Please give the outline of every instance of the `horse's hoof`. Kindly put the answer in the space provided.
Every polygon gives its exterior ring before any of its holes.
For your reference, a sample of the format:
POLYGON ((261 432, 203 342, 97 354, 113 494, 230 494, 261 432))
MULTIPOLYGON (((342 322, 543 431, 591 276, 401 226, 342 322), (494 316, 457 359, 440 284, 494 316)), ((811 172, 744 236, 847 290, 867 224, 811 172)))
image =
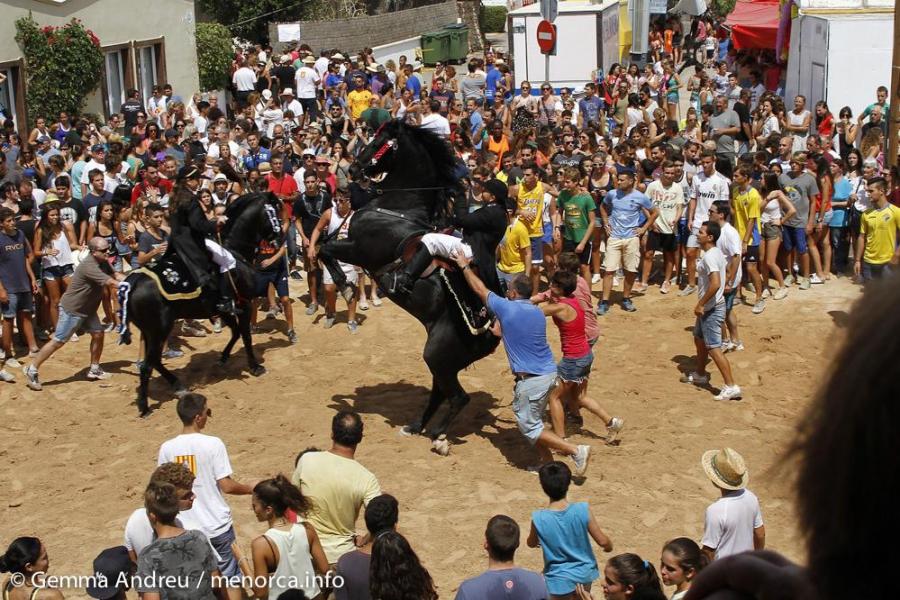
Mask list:
POLYGON ((257 377, 261 376, 266 373, 266 369, 262 365, 258 365, 252 368, 251 367, 250 372, 252 376, 257 377))
POLYGON ((432 441, 432 450, 438 454, 445 457, 449 455, 450 451, 450 445, 446 437, 442 435, 439 438, 432 441))
POLYGON ((151 412, 149 408, 144 408, 139 411, 139 418, 141 419, 145 419, 150 416, 151 412))
POLYGON ((422 427, 420 422, 414 422, 409 425, 403 426, 400 431, 401 435, 409 437, 421 434, 423 432, 422 427))

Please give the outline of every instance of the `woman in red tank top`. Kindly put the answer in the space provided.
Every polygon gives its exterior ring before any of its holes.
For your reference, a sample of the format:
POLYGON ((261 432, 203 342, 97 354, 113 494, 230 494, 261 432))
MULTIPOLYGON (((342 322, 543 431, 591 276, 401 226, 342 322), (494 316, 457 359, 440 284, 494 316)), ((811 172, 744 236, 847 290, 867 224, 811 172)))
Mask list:
POLYGON ((593 400, 587 397, 587 383, 594 357, 585 330, 585 312, 578 299, 573 295, 577 287, 578 274, 567 270, 558 270, 551 279, 549 302, 541 307, 544 314, 552 317, 559 330, 563 355, 558 364, 558 384, 551 393, 548 401, 554 433, 565 438, 563 398, 570 398, 577 407, 586 409, 602 419, 608 430, 608 441, 612 439, 621 428, 623 421, 610 415, 593 400))

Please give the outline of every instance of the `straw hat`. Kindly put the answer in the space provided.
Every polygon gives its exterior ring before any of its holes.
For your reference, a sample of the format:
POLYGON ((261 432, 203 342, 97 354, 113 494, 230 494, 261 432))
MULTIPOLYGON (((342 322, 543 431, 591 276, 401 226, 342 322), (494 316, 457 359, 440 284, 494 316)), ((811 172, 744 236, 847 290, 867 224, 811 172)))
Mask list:
POLYGON ((330 57, 333 60, 345 60, 345 57, 340 53, 336 53, 330 57))
POLYGON ((317 61, 316 60, 313 56, 309 55, 308 55, 301 60, 305 64, 313 64, 317 61))
POLYGON ((746 487, 749 477, 743 457, 733 449, 728 447, 720 449, 707 451, 702 455, 701 464, 708 477, 717 487, 727 490, 739 490, 746 487))

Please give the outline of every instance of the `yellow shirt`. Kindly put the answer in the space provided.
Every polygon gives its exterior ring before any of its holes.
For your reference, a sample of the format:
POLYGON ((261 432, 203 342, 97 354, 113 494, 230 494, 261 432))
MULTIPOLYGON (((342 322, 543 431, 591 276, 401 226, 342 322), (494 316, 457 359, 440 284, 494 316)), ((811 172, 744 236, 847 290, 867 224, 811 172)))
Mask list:
POLYGON ((870 264, 879 265, 888 263, 894 254, 897 242, 897 233, 900 228, 900 208, 889 203, 884 209, 871 208, 863 213, 861 221, 861 231, 866 235, 865 244, 864 261, 870 264))
POLYGON ((526 268, 521 256, 521 251, 530 246, 530 240, 527 226, 517 219, 507 227, 505 235, 500 245, 500 254, 499 269, 507 274, 520 273, 524 272, 526 268))
POLYGON ((748 245, 753 246, 758 245, 760 241, 759 228, 760 230, 760 211, 761 197, 758 191, 751 186, 743 193, 735 186, 732 195, 732 211, 734 219, 734 226, 737 230, 742 241, 744 240, 747 232, 748 225, 751 219, 756 219, 754 230, 751 235, 748 245))
POLYGON ((347 97, 347 101, 349 106, 351 117, 354 120, 358 119, 363 111, 369 108, 369 104, 373 94, 368 90, 362 89, 364 90, 355 90, 349 93, 347 97))
POLYGON ((357 461, 336 455, 330 452, 309 452, 302 456, 291 479, 312 502, 312 509, 308 515, 308 520, 316 530, 325 554, 329 563, 336 563, 340 556, 355 549, 353 538, 357 518, 362 507, 381 493, 379 484, 375 476, 357 461))
POLYGON ((526 190, 524 183, 518 186, 517 207, 520 215, 525 214, 529 214, 534 215, 534 219, 528 227, 528 235, 531 237, 543 237, 543 221, 542 217, 544 201, 544 190, 542 182, 538 181, 532 190, 526 190))

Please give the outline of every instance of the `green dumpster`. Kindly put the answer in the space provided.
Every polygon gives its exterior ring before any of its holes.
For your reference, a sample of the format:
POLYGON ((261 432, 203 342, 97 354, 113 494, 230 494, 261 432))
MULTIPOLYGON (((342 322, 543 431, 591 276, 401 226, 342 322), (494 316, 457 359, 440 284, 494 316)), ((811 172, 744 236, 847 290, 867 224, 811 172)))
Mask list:
POLYGON ((428 66, 432 66, 439 62, 447 62, 449 57, 450 43, 451 33, 446 30, 441 30, 422 34, 420 42, 422 50, 423 63, 428 66))
POLYGON ((462 63, 467 60, 468 52, 468 27, 464 24, 452 24, 445 27, 445 29, 450 35, 448 61, 462 63))

